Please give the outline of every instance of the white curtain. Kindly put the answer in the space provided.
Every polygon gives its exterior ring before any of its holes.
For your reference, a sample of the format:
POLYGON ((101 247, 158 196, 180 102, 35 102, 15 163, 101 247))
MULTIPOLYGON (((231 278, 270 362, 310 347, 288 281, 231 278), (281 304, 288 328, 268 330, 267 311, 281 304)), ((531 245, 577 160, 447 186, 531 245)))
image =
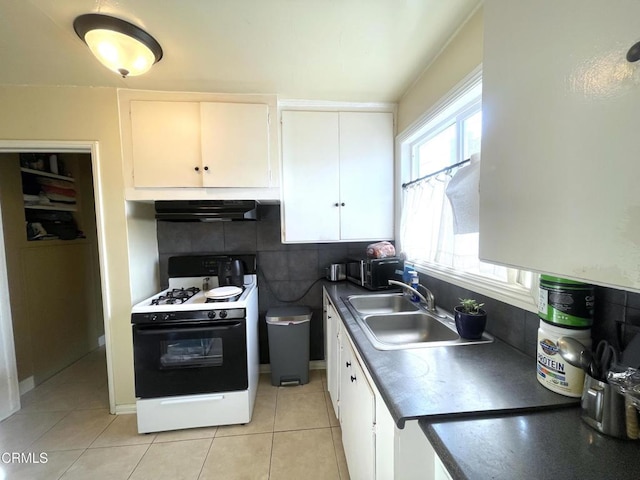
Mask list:
POLYGON ((408 186, 403 189, 403 198, 400 231, 402 249, 410 260, 417 262, 423 262, 434 263, 464 271, 478 270, 479 266, 478 255, 478 233, 455 235, 453 229, 453 215, 451 206, 444 192, 452 174, 440 174, 408 186))

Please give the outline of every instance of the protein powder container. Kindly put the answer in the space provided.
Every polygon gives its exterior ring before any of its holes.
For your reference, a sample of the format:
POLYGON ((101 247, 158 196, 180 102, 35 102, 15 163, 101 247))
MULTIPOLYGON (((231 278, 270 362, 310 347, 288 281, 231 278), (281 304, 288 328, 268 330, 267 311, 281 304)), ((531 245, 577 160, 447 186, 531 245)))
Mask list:
POLYGON ((585 373, 582 369, 572 366, 563 359, 558 351, 557 340, 563 336, 573 337, 589 349, 591 348, 591 329, 570 329, 552 325, 541 319, 538 331, 537 346, 537 379, 545 387, 557 393, 571 397, 582 397, 585 373))
POLYGON ((593 285, 578 282, 548 275, 540 275, 538 311, 538 317, 553 325, 577 329, 590 328, 592 324, 595 304, 593 285))

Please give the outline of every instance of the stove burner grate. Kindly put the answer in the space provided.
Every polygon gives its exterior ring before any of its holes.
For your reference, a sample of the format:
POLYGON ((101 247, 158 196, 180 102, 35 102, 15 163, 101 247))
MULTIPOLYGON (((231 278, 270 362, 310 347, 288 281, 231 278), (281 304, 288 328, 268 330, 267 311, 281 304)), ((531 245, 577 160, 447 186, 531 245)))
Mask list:
POLYGON ((190 287, 188 288, 175 288, 156 298, 151 300, 151 305, 165 305, 180 304, 184 303, 201 290, 197 287, 190 287))

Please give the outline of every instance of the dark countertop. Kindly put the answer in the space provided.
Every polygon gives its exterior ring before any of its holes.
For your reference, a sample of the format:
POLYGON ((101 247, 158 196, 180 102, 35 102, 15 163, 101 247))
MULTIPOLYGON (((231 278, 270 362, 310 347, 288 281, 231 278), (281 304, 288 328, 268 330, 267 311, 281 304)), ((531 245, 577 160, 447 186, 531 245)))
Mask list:
POLYGON ((419 420, 419 424, 453 479, 483 479, 506 480, 534 478, 539 479, 640 479, 640 442, 620 440, 600 434, 580 420, 580 408, 571 408, 526 413, 489 418, 478 418, 447 422, 433 423, 428 419, 419 420))
POLYGON ((536 379, 535 360, 498 340, 491 344, 389 351, 378 351, 371 344, 343 302, 342 297, 367 291, 346 282, 325 282, 325 287, 395 422, 401 429, 407 419, 418 419, 420 426, 453 479, 524 479, 529 478, 640 479, 640 442, 619 440, 599 433, 585 424, 580 418, 579 400, 557 394, 546 389, 536 379))
POLYGON ((325 288, 338 310, 345 326, 398 427, 403 428, 406 420, 416 419, 427 416, 433 420, 476 415, 480 412, 505 413, 576 405, 579 400, 554 393, 537 382, 535 360, 497 339, 493 343, 487 344, 380 351, 373 347, 343 302, 342 297, 367 291, 355 285, 345 282, 325 282, 325 288))

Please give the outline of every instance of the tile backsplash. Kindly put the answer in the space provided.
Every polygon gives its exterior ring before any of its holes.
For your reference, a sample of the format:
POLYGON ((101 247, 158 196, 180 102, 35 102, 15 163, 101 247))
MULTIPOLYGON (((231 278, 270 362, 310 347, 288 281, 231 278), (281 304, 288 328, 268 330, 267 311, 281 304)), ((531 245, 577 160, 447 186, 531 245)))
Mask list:
MULTIPOLYGON (((175 255, 213 253, 256 253, 259 276, 260 344, 260 363, 269 363, 268 346, 265 315, 270 307, 294 304, 305 305, 312 308, 310 360, 324 360, 324 349, 322 311, 322 285, 317 280, 324 277, 324 268, 331 263, 343 261, 346 257, 363 255, 369 242, 349 243, 281 244, 280 231, 280 210, 278 205, 259 205, 259 221, 237 222, 200 222, 179 223, 159 221, 157 229, 162 288, 168 286, 167 263, 169 257, 175 255)), ((530 356, 535 357, 539 320, 536 314, 487 297, 446 282, 420 274, 420 282, 433 291, 438 305, 450 311, 460 298, 472 297, 483 303, 489 313, 487 331, 530 356)), ((618 347, 624 347, 635 334, 640 332, 640 294, 596 286, 596 308, 592 335, 595 343, 604 337, 618 347)))
POLYGON ((157 228, 161 283, 164 289, 168 284, 167 267, 168 257, 175 255, 214 253, 256 253, 257 257, 260 320, 259 324, 260 352, 261 363, 269 363, 268 344, 265 317, 268 308, 293 304, 309 306, 312 310, 310 360, 324 360, 324 337, 322 317, 322 284, 316 280, 324 278, 324 268, 331 263, 340 262, 351 255, 363 255, 369 242, 355 243, 281 244, 280 207, 276 205, 258 205, 259 220, 242 222, 173 222, 157 221, 157 228))
MULTIPOLYGON (((420 282, 433 292, 438 305, 449 311, 459 303, 459 298, 474 298, 483 303, 488 313, 487 322, 487 331, 526 354, 535 358, 537 346, 537 332, 540 320, 536 314, 484 296, 472 291, 420 273, 420 282)), ((594 346, 600 339, 606 339, 619 349, 624 348, 635 334, 640 332, 640 294, 596 286, 595 291, 596 305, 592 330, 592 335, 594 346)))

